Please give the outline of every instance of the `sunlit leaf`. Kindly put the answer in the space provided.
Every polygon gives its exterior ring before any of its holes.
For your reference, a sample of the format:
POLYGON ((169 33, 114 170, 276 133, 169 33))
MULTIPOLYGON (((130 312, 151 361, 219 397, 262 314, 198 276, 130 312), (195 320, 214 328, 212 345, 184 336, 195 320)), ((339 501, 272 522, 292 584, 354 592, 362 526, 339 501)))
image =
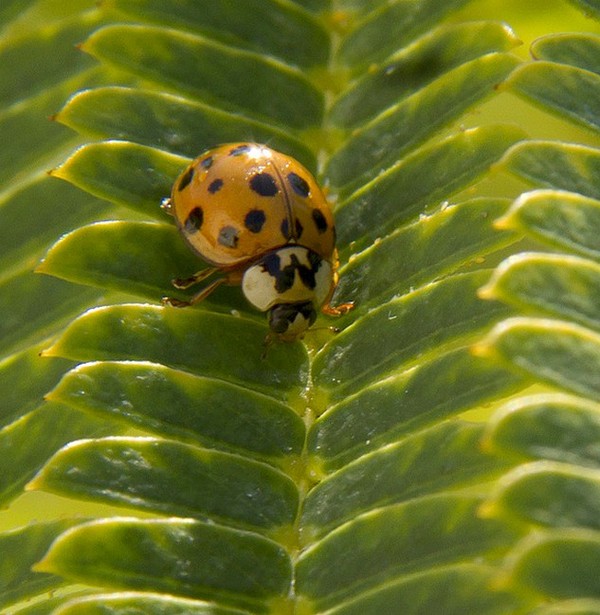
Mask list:
POLYGON ((40 559, 55 538, 74 524, 70 521, 58 521, 50 523, 41 523, 7 532, 0 533, 0 548, 2 555, 0 562, 0 606, 5 607, 23 598, 39 592, 50 590, 64 585, 65 581, 52 574, 31 571, 31 567, 40 559))
POLYGON ((115 588, 143 590, 148 588, 194 598, 216 598, 233 605, 242 605, 255 610, 266 601, 286 596, 291 575, 289 556, 281 546, 258 535, 187 519, 142 520, 127 518, 114 518, 83 524, 64 533, 54 542, 51 549, 36 567, 38 571, 58 573, 73 580, 93 585, 107 585, 115 588), (229 574, 233 568, 237 574, 229 574))
POLYGON ((515 305, 526 311, 540 310, 545 313, 561 318, 568 319, 600 331, 600 307, 597 300, 600 295, 600 265, 592 261, 574 256, 531 253, 522 253, 506 260, 496 269, 492 278, 486 286, 480 290, 480 296, 501 301, 515 305))
POLYGON ((261 118, 269 119, 298 128, 313 126, 321 120, 323 109, 323 97, 299 71, 268 57, 252 52, 230 47, 201 36, 162 27, 134 25, 112 25, 98 30, 82 45, 82 49, 99 59, 149 79, 175 92, 196 95, 207 102, 220 105, 229 110, 244 111, 261 118))
POLYGON ((329 36, 317 19, 311 17, 291 4, 286 4, 272 0, 246 0, 242 3, 232 5, 225 0, 214 1, 200 5, 193 0, 186 0, 175 5, 168 5, 160 0, 112 0, 114 8, 139 19, 189 30, 195 30, 234 46, 240 46, 277 56, 292 63, 307 67, 324 64, 328 60, 329 36))
POLYGON ((299 141, 295 139, 287 132, 237 114, 228 113, 184 97, 147 89, 116 87, 106 87, 82 91, 74 96, 55 117, 56 120, 95 138, 130 140, 140 144, 161 148, 190 157, 195 157, 208 147, 220 143, 246 140, 270 143, 273 147, 288 152, 308 166, 315 168, 314 155, 299 141))
MULTIPOLYGON (((0 490, 6 524, 28 498, 56 498, 74 518, 52 524, 53 509, 28 510, 42 521, 1 535, 0 605, 10 615, 261 614, 297 613, 304 615, 574 613, 598 612, 599 325, 598 300, 600 157, 595 143, 599 40, 590 18, 589 33, 543 35, 521 61, 509 52, 532 32, 546 34, 556 11, 488 10, 487 3, 424 0, 212 0, 109 0, 96 6, 85 0, 6 0, 0 10, 0 207, 0 448, 4 462, 0 490), (189 296, 170 284, 206 266, 185 244, 161 204, 189 160, 219 142, 260 141, 298 159, 314 172, 332 199, 342 265, 331 305, 354 301, 354 308, 337 320, 321 318, 304 338, 288 345, 269 338, 266 316, 249 308, 239 287, 225 285, 192 309, 158 305, 163 295, 189 296), (84 522, 75 519, 81 509, 100 511, 84 522), (132 517, 99 517, 124 507, 132 517)), ((591 17, 600 13, 596 0, 572 0, 591 17)))
POLYGON ((478 446, 483 426, 458 422, 445 422, 417 433, 362 457, 320 482, 306 497, 302 517, 302 534, 306 544, 344 522, 353 519, 356 515, 374 508, 449 489, 462 488, 498 472, 504 467, 499 458, 483 453, 478 446))
POLYGON ((511 569, 512 575, 535 590, 557 599, 573 598, 577 596, 595 598, 600 597, 600 582, 596 572, 600 563, 600 539, 597 531, 578 529, 566 530, 546 535, 536 535, 523 543, 513 557, 511 569))
POLYGON ((411 366, 418 362, 423 363, 431 351, 438 355, 444 350, 464 344, 467 339, 503 316, 508 315, 503 305, 483 302, 477 298, 476 291, 488 278, 490 272, 483 271, 470 274, 452 276, 374 308, 365 316, 336 336, 318 356, 313 365, 315 383, 335 399, 343 398, 361 389, 372 382, 411 366), (424 320, 422 315, 426 308, 431 317, 424 320))
POLYGON ((450 0, 441 4, 433 0, 415 3, 408 3, 396 0, 392 2, 383 3, 372 11, 364 20, 360 21, 350 34, 346 36, 338 52, 337 57, 340 62, 351 65, 355 68, 365 68, 370 63, 381 61, 388 55, 400 47, 409 43, 412 39, 425 31, 450 12, 465 4, 467 0, 450 0))
POLYGON ((519 519, 544 526, 557 527, 579 527, 599 530, 600 471, 547 461, 539 461, 524 465, 502 477, 493 491, 490 501, 485 504, 486 514, 494 514, 500 509, 519 519))
POLYGON ((540 186, 578 193, 582 196, 596 199, 600 199, 600 186, 597 179, 600 175, 600 149, 590 147, 577 144, 572 144, 550 141, 528 141, 517 145, 509 150, 503 162, 509 170, 530 182, 540 186))
POLYGON ((493 552, 508 538, 506 527, 492 520, 479 520, 474 513, 478 501, 467 497, 443 495, 416 499, 408 502, 374 510, 345 524, 306 550, 299 559, 297 566, 297 589, 302 596, 320 610, 327 608, 334 603, 431 566, 438 567, 460 562, 484 548, 493 552), (345 557, 340 561, 339 552, 345 553, 345 557))
POLYGON ((542 381, 556 385, 570 391, 595 398, 600 390, 600 335, 586 328, 565 321, 524 317, 509 319, 498 325, 473 350, 478 354, 496 356, 526 373, 542 381))
POLYGON ((571 252, 579 253, 596 259, 600 258, 600 201, 575 193, 550 190, 538 190, 527 192, 517 199, 505 217, 497 221, 498 226, 517 229, 527 232, 538 240, 571 252))
POLYGON ((63 405, 49 403, 43 405, 6 427, 0 430, 0 453, 4 459, 3 470, 0 480, 0 502, 5 504, 21 493, 24 486, 43 465, 53 453, 65 444, 80 437, 95 435, 114 431, 114 427, 109 423, 103 423, 82 413, 76 412, 63 405))
POLYGON ((505 126, 489 126, 483 128, 471 129, 415 151, 354 193, 338 207, 337 216, 340 244, 345 246, 352 241, 360 245, 373 241, 395 227, 421 213, 425 213, 426 209, 457 192, 466 185, 475 181, 499 159, 508 147, 525 136, 521 130, 505 126))
POLYGON ((470 107, 485 97, 491 95, 494 89, 518 64, 517 58, 504 54, 490 54, 466 63, 446 73, 421 90, 417 90, 413 95, 387 109, 374 120, 357 129, 344 145, 329 161, 326 171, 331 182, 347 191, 348 185, 356 187, 375 176, 383 169, 397 161, 405 151, 416 147, 442 127, 463 113, 470 107))
POLYGON ((588 399, 560 394, 531 396, 518 399, 499 409, 489 422, 488 431, 485 442, 488 447, 499 448, 510 454, 516 454, 531 459, 547 459, 600 468, 600 416, 598 404, 588 399))
POLYGON ((600 75, 569 66, 540 61, 533 64, 523 66, 512 75, 507 85, 516 92, 534 101, 539 104, 596 130, 600 130, 600 75))
POLYGON ((164 594, 157 594, 137 592, 117 592, 113 594, 105 594, 82 598, 70 601, 55 611, 55 615, 128 615, 133 612, 137 612, 152 615, 243 615, 247 612, 231 608, 221 607, 202 601, 180 598, 164 594))
POLYGON ((265 359, 261 360, 265 328, 254 321, 235 315, 215 314, 199 310, 131 304, 92 309, 70 324, 58 342, 45 352, 46 356, 59 356, 79 361, 96 360, 151 360, 178 369, 221 379, 225 372, 230 382, 264 392, 276 398, 285 399, 297 395, 302 388, 306 370, 305 353, 298 344, 291 346, 275 345, 265 359), (289 368, 295 364, 295 371, 289 368))
POLYGON ((185 158, 147 147, 120 141, 110 141, 101 143, 93 143, 78 149, 59 167, 52 171, 53 176, 66 180, 94 195, 140 211, 150 217, 164 220, 165 214, 159 207, 162 200, 169 196, 174 179, 189 160, 185 158))
POLYGON ((93 440, 83 440, 66 447, 52 458, 31 484, 30 488, 51 490, 62 495, 119 504, 165 514, 206 519, 264 531, 292 524, 296 513, 298 495, 294 484, 287 477, 265 465, 237 456, 167 440, 140 438, 108 438, 93 440))
POLYGON ((368 591, 328 611, 333 615, 361 615, 365 613, 382 613, 400 611, 404 614, 416 615, 435 612, 443 605, 445 615, 461 615, 465 613, 485 613, 491 615, 504 615, 523 606, 523 601, 506 591, 493 590, 494 568, 483 565, 458 565, 435 567, 428 571, 404 576, 398 580, 383 584, 373 591, 368 591))
POLYGON ((508 393, 520 384, 520 380, 503 369, 488 361, 481 361, 462 349, 441 356, 403 373, 396 374, 368 387, 330 407, 313 425, 308 435, 308 447, 310 452, 329 469, 337 468, 367 452, 394 441, 412 431, 450 417, 499 395, 508 393))
POLYGON ((600 51, 600 36, 590 33, 564 33, 561 34, 543 37, 534 41, 531 47, 531 52, 537 59, 566 64, 572 66, 598 73, 600 69, 598 65, 597 58, 600 51))
POLYGON ((342 127, 355 127, 372 118, 387 107, 395 106, 402 100, 458 66, 490 53, 510 50, 517 42, 512 31, 506 25, 490 22, 468 23, 447 24, 428 33, 407 47, 400 50, 375 69, 371 69, 363 75, 336 99, 329 114, 330 120, 342 127), (427 70, 422 69, 427 64, 427 70))
POLYGON ((110 417, 148 431, 208 443, 211 447, 250 452, 263 456, 297 455, 301 451, 305 430, 301 418, 290 408, 277 400, 217 378, 197 376, 155 363, 129 361, 123 362, 105 361, 81 365, 67 373, 56 388, 48 394, 48 398, 97 414, 101 417, 110 417))
POLYGON ((448 206, 430 215, 420 217, 418 221, 402 227, 353 257, 343 268, 336 295, 342 302, 352 298, 356 303, 355 315, 360 314, 372 304, 378 304, 400 293, 414 289, 442 275, 483 259, 486 254, 494 251, 514 240, 515 234, 510 232, 499 232, 493 226, 497 218, 506 211, 509 202, 503 199, 485 199, 481 198, 463 202, 448 206))

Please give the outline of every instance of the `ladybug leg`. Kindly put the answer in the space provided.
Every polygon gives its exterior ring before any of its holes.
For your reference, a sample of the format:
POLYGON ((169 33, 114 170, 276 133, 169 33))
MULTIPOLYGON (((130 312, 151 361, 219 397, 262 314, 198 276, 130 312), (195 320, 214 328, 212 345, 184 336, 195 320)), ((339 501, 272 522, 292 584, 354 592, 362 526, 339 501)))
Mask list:
POLYGON ((355 306, 354 302, 347 302, 337 305, 338 306, 333 306, 328 303, 322 306, 322 312, 327 315, 334 316, 340 316, 345 314, 351 310, 355 306))
POLYGON ((224 278, 218 278, 210 284, 194 295, 188 300, 181 300, 170 297, 163 297, 161 301, 164 305, 175 307, 185 307, 193 305, 200 302, 209 296, 215 289, 227 280, 224 278))
POLYGON ((331 287, 328 298, 321 309, 324 314, 332 316, 340 316, 345 314, 351 310, 355 305, 353 301, 340 304, 336 306, 331 305, 330 301, 338 282, 339 278, 339 274, 337 270, 339 263, 336 250, 333 255, 333 278, 331 287))
POLYGON ((173 286, 178 289, 185 290, 209 277, 219 269, 216 268, 207 268, 198 272, 187 278, 177 278, 172 280, 173 286))

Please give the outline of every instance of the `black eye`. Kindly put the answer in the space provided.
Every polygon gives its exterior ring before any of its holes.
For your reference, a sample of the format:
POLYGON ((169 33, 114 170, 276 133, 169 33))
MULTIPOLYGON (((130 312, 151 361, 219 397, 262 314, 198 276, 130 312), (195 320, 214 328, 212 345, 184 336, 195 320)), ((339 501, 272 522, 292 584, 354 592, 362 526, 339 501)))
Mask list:
POLYGON ((287 306, 283 306, 276 306, 270 311, 269 318, 269 327, 274 333, 281 334, 285 333, 288 329, 290 324, 288 317, 288 313, 287 306))
POLYGON ((305 303, 287 304, 280 304, 273 307, 269 313, 269 324, 270 328, 274 333, 281 334, 287 333, 299 314, 308 324, 302 329, 310 327, 315 322, 317 315, 313 305, 310 301, 305 303))

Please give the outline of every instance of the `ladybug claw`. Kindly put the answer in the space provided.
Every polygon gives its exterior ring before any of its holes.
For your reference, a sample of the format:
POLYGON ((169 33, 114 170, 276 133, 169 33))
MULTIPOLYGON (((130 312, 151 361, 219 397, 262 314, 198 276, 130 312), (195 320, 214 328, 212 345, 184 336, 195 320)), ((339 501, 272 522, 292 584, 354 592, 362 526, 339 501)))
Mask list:
POLYGON ((348 302, 335 306, 327 305, 323 306, 322 310, 324 314, 335 316, 339 316, 343 315, 347 313, 354 308, 355 303, 351 301, 352 302, 348 302))
POLYGON ((172 297, 165 296, 161 298, 161 304, 165 306, 176 307, 180 308, 181 307, 187 307, 192 304, 188 301, 182 300, 172 297))

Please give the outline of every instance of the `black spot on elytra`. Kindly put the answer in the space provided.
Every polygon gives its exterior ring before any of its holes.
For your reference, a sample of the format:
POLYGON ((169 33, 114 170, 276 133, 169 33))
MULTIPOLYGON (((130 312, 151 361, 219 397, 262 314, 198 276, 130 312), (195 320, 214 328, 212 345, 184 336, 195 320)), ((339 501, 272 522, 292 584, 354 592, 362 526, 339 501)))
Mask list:
POLYGON ((309 196, 310 192, 310 188, 308 183, 301 177, 295 173, 292 172, 287 175, 287 178, 294 192, 300 196, 305 198, 309 196))
POLYGON ((278 193, 278 188, 275 179, 271 174, 264 172, 255 174, 251 179, 249 183, 252 190, 261 196, 268 197, 272 197, 278 193))
POLYGON ((203 211, 201 207, 197 206, 190 211, 185 221, 184 226, 186 232, 190 234, 197 232, 201 227, 203 223, 203 211))
POLYGON ((216 179, 212 181, 208 187, 208 192, 212 194, 213 194, 219 191, 223 185, 223 180, 221 179, 216 179))
POLYGON ((183 191, 190 183, 192 181, 195 171, 193 166, 190 166, 184 173, 179 181, 177 188, 179 192, 183 191))
POLYGON ((294 219, 295 234, 291 235, 289 225, 287 218, 282 221, 280 228, 281 232, 283 236, 286 240, 293 239, 299 239, 304 231, 303 227, 299 219, 294 219))
POLYGON ((258 209, 254 209, 249 211, 245 217, 244 222, 245 227, 252 233, 259 233, 261 230, 266 220, 266 216, 264 211, 258 209))
POLYGON ((319 233, 324 233, 328 228, 328 224, 326 219, 324 215, 321 210, 317 209, 312 209, 312 217, 316 227, 319 233))
POLYGON ((243 144, 237 146, 231 150, 230 149, 229 155, 232 156, 238 156, 249 151, 251 147, 251 146, 247 144, 243 144))
POLYGON ((218 240, 219 244, 229 248, 236 248, 239 240, 239 234, 237 229, 231 226, 226 226, 220 229, 218 240))
POLYGON ((205 170, 209 169, 212 165, 214 161, 214 159, 212 155, 207 156, 207 157, 200 161, 199 166, 205 170))

